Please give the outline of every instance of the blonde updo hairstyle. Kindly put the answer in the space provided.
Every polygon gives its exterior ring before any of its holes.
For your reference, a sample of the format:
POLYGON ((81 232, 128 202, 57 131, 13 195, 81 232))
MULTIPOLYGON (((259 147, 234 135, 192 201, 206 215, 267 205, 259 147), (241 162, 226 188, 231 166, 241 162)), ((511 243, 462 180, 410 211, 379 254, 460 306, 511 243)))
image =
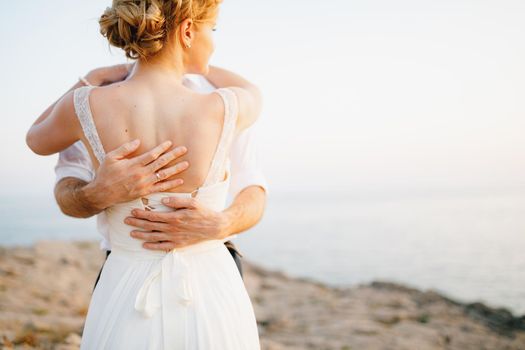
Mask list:
POLYGON ((152 57, 161 51, 165 45, 172 30, 186 19, 192 19, 194 23, 205 22, 216 17, 220 0, 113 0, 112 6, 107 8, 99 20, 101 34, 108 39, 110 45, 123 49, 127 57, 133 59, 146 59, 152 57))

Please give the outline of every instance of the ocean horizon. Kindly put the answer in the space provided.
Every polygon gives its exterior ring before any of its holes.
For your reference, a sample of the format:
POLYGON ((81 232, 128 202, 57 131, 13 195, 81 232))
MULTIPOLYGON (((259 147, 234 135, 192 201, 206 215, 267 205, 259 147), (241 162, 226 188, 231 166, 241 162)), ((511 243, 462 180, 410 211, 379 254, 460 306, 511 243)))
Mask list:
MULTIPOLYGON (((499 191, 443 193, 398 193, 382 196, 375 194, 345 192, 341 193, 282 192, 272 191, 268 198, 266 213, 259 225, 232 239, 247 259, 269 269, 280 270, 293 277, 306 277, 334 286, 347 287, 376 280, 391 281, 422 289, 433 289, 449 297, 464 302, 481 301, 493 307, 504 307, 516 314, 525 314, 525 215, 525 192, 499 191)), ((61 214, 51 194, 35 196, 3 196, 4 204, 0 213, 4 228, 0 234, 0 245, 7 246, 30 245, 39 240, 99 240, 94 219, 73 219, 61 214)))

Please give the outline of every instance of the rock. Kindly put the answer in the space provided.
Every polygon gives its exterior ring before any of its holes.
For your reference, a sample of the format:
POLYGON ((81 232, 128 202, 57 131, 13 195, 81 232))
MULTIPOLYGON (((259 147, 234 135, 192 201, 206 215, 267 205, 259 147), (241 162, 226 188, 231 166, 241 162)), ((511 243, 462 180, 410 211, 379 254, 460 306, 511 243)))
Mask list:
POLYGON ((504 308, 492 308, 479 302, 464 305, 465 313, 470 317, 479 320, 487 325, 492 329, 502 334, 509 335, 516 330, 520 330, 525 331, 525 316, 516 317, 508 310, 504 308))
POLYGON ((352 325, 353 331, 356 334, 371 336, 377 335, 381 332, 381 328, 374 324, 370 322, 367 321, 363 321, 352 325))
POLYGON ((375 321, 386 325, 392 325, 398 323, 401 319, 399 315, 394 312, 393 312, 386 310, 379 310, 374 312, 373 316, 372 316, 375 321))
MULTIPOLYGON (((349 288, 333 287, 305 278, 293 278, 279 271, 273 271, 251 263, 245 257, 243 261, 244 281, 255 310, 262 350, 279 350, 420 349, 425 350, 436 349, 463 350, 494 349, 525 350, 525 316, 515 316, 507 310, 492 308, 480 303, 463 304, 434 291, 423 291, 407 286, 386 281, 378 281, 349 288)), ((95 242, 62 242, 44 241, 32 247, 16 248, 0 247, 0 349, 41 349, 78 350, 81 340, 81 333, 94 282, 105 257, 95 242)))
POLYGON ((65 343, 71 345, 76 345, 80 346, 81 342, 81 338, 78 334, 74 333, 70 333, 65 340, 65 343))

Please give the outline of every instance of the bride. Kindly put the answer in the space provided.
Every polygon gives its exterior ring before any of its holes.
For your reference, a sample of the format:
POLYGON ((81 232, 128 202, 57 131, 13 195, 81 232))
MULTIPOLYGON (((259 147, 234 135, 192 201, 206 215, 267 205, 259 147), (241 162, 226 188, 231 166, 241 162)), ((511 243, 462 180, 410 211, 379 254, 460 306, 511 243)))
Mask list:
MULTIPOLYGON (((95 168, 103 161, 106 153, 131 140, 140 139, 139 154, 166 140, 187 146, 186 160, 192 165, 170 189, 106 208, 109 223, 112 252, 104 266, 99 282, 92 296, 83 332, 81 349, 190 349, 255 350, 260 348, 256 321, 251 302, 237 268, 222 240, 210 240, 164 252, 143 249, 140 241, 130 236, 131 227, 124 222, 133 209, 163 211, 172 210, 163 205, 163 198, 170 196, 185 197, 216 210, 224 210, 230 178, 229 151, 232 138, 255 122, 259 115, 261 100, 259 90, 246 80, 226 70, 207 65, 214 48, 212 34, 215 29, 220 0, 115 0, 100 18, 100 29, 111 45, 122 48, 128 57, 136 60, 133 70, 125 81, 101 87, 87 85, 74 89, 62 97, 49 112, 42 115, 29 130, 26 139, 28 145, 36 154, 45 155, 56 153, 80 140, 87 146, 95 168), (183 74, 202 74, 219 89, 209 94, 200 94, 182 85, 183 74)), ((168 180, 174 176, 165 169, 154 174, 160 180, 168 180)))

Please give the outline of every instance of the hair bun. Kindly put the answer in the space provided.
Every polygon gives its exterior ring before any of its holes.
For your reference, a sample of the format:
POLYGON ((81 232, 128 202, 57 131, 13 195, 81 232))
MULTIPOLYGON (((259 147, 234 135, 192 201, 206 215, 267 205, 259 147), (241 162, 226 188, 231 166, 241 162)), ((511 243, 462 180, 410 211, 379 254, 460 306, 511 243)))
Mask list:
POLYGON ((111 45, 118 47, 124 50, 127 57, 134 59, 151 57, 160 51, 163 47, 166 37, 165 17, 163 13, 161 4, 156 0, 114 0, 112 6, 107 8, 99 20, 101 34, 106 37, 111 45))

